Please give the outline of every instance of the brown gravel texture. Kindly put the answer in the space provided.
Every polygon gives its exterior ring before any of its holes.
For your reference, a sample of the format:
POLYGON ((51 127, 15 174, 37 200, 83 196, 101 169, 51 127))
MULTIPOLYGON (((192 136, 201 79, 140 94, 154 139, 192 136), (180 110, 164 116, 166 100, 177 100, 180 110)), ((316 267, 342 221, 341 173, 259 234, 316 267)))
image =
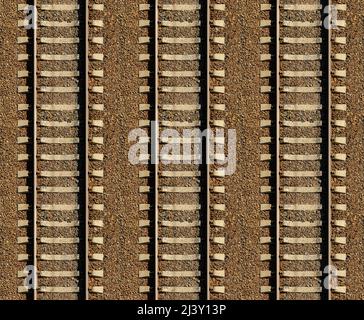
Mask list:
MULTIPOLYGON (((144 168, 132 165, 128 162, 128 133, 137 126, 142 114, 137 110, 141 99, 138 89, 140 82, 137 73, 142 69, 137 57, 142 49, 137 43, 140 33, 138 4, 145 1, 117 0, 104 0, 105 44, 103 48, 105 56, 104 65, 105 77, 103 81, 105 88, 104 100, 105 106, 104 118, 105 126, 104 167, 105 209, 103 219, 105 224, 103 252, 105 256, 103 265, 105 276, 101 282, 104 287, 104 294, 91 296, 95 299, 147 299, 146 295, 138 294, 139 285, 147 285, 138 278, 138 272, 145 267, 137 258, 145 249, 138 245, 138 237, 142 235, 138 223, 140 216, 138 205, 144 200, 137 191, 141 183, 137 172, 144 168)), ((225 14, 226 25, 225 34, 227 44, 224 48, 226 56, 224 84, 226 88, 225 100, 226 112, 221 118, 225 118, 227 128, 237 130, 237 165, 235 174, 222 180, 226 190, 225 202, 226 244, 222 249, 226 255, 225 271, 227 277, 220 283, 226 287, 226 294, 212 297, 223 299, 266 299, 268 295, 261 295, 259 274, 261 270, 260 253, 259 238, 260 204, 262 200, 259 190, 261 183, 259 176, 261 150, 259 144, 260 97, 259 24, 260 14, 259 1, 243 0, 226 0, 227 10, 225 14)), ((25 295, 17 295, 17 271, 23 267, 17 261, 17 253, 24 253, 16 243, 18 233, 16 204, 20 202, 16 189, 19 183, 16 176, 18 167, 16 138, 18 134, 17 126, 18 114, 15 107, 19 101, 16 91, 17 81, 16 74, 19 64, 16 60, 18 48, 16 44, 18 14, 16 4, 21 1, 0 1, 0 20, 2 24, 0 31, 1 52, 0 61, 0 173, 0 271, 0 299, 26 299, 25 295)), ((363 8, 361 0, 353 0, 349 2, 346 15, 348 44, 345 48, 348 58, 346 66, 348 92, 345 100, 348 106, 347 119, 347 163, 348 177, 345 181, 348 189, 346 200, 348 210, 345 216, 348 225, 346 230, 347 244, 344 248, 348 256, 346 265, 347 275, 346 281, 347 295, 334 295, 338 299, 364 299, 364 217, 361 212, 362 208, 364 177, 364 141, 363 106, 364 65, 362 59, 364 44, 363 8)))
POLYGON ((138 166, 131 165, 128 161, 128 151, 129 147, 128 138, 129 131, 137 127, 139 118, 138 105, 138 52, 138 5, 136 1, 121 0, 110 0, 105 2, 105 13, 104 17, 105 29, 105 78, 104 82, 105 90, 104 98, 105 104, 105 158, 104 162, 105 174, 105 214, 104 219, 105 227, 104 264, 105 278, 103 282, 105 289, 102 299, 136 299, 140 298, 138 291, 139 287, 138 270, 138 249, 139 192, 138 166))
POLYGON ((222 299, 259 299, 259 253, 258 249, 259 237, 259 203, 260 199, 259 188, 260 184, 259 173, 259 55, 259 18, 260 8, 257 1, 225 1, 226 5, 226 62, 225 66, 226 74, 225 84, 226 88, 226 112, 225 116, 227 128, 236 129, 237 139, 237 161, 236 172, 231 176, 225 178, 223 182, 226 187, 226 195, 225 200, 227 208, 225 217, 227 242, 224 248, 226 255, 226 261, 225 265, 226 275, 224 282, 226 293, 222 299))
POLYGON ((346 53, 348 54, 347 67, 347 87, 348 85, 347 100, 348 109, 347 116, 347 141, 348 139, 347 151, 348 155, 347 164, 348 175, 347 184, 348 191, 347 200, 348 209, 346 217, 347 223, 347 244, 346 248, 347 258, 347 262, 346 266, 347 272, 347 292, 346 299, 364 299, 364 254, 364 224, 363 205, 364 195, 363 191, 364 179, 364 142, 363 138, 364 134, 364 110, 362 106, 362 102, 364 98, 363 88, 364 84, 364 66, 363 62, 364 42, 364 23, 363 21, 364 9, 361 1, 349 1, 346 16, 347 24, 347 40, 346 53))
POLYGON ((12 1, 0 1, 0 19, 1 23, 0 34, 0 41, 1 45, 0 56, 0 125, 0 205, 0 270, 2 270, 0 276, 0 299, 20 299, 24 297, 17 294, 17 272, 19 267, 17 262, 18 246, 16 245, 17 227, 17 212, 16 208, 17 200, 17 147, 16 143, 17 133, 17 102, 16 98, 17 82, 16 74, 17 70, 17 63, 16 59, 17 55, 16 37, 17 29, 17 11, 16 4, 12 1))

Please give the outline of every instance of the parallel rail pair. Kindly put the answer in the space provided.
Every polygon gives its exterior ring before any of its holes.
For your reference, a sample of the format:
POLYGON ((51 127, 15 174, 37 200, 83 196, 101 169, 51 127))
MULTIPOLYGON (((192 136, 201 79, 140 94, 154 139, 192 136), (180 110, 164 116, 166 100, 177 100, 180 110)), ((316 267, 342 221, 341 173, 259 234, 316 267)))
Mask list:
MULTIPOLYGON (((103 70, 90 70, 89 59, 102 62, 103 54, 90 54, 90 43, 99 46, 103 44, 103 37, 90 37, 89 25, 103 28, 103 20, 89 20, 91 5, 88 0, 79 4, 50 4, 35 0, 30 5, 24 4, 18 5, 18 10, 30 13, 27 20, 19 20, 19 25, 29 30, 27 37, 18 37, 18 43, 27 45, 29 53, 18 55, 21 61, 32 61, 27 69, 18 73, 18 78, 27 78, 30 86, 18 86, 18 93, 27 93, 27 105, 20 104, 17 110, 28 112, 28 120, 19 120, 19 126, 29 127, 28 136, 19 138, 18 142, 27 145, 28 154, 19 154, 19 160, 27 160, 27 170, 19 171, 18 178, 28 178, 29 185, 19 187, 19 192, 28 194, 27 203, 18 205, 18 211, 30 212, 25 220, 19 220, 19 227, 29 227, 27 237, 18 237, 18 243, 27 244, 27 254, 19 254, 19 261, 27 261, 33 267, 32 274, 28 275, 21 270, 19 277, 32 277, 30 285, 19 286, 19 292, 30 292, 33 299, 46 298, 50 295, 56 298, 67 297, 89 299, 89 292, 102 293, 104 287, 95 285, 90 287, 90 277, 103 277, 103 270, 90 270, 89 260, 102 261, 104 256, 100 253, 90 254, 90 242, 98 249, 103 243, 103 237, 90 236, 89 225, 102 229, 103 223, 97 212, 103 211, 103 204, 89 201, 90 193, 102 195, 103 187, 98 185, 98 179, 103 178, 103 171, 99 164, 90 166, 89 160, 102 161, 103 155, 90 152, 90 144, 103 145, 103 138, 94 134, 90 136, 93 127, 103 128, 103 120, 90 120, 90 110, 103 111, 103 103, 95 104, 99 99, 94 97, 90 106, 90 94, 103 94, 103 86, 89 86, 90 78, 103 78, 103 70), (96 179, 92 187, 88 184, 90 179, 96 179), (93 219, 90 219, 90 210, 94 210, 93 219)), ((92 8, 95 12, 104 10, 103 4, 93 4, 92 8)))
MULTIPOLYGON (((211 8, 221 11, 226 10, 223 4, 213 5, 208 1, 183 4, 165 4, 161 1, 156 0, 146 5, 141 5, 141 10, 149 11, 149 20, 140 20, 140 25, 149 27, 151 31, 148 37, 141 37, 139 43, 148 44, 151 55, 150 70, 140 72, 143 78, 151 75, 149 80, 150 86, 140 88, 140 92, 149 93, 150 101, 148 108, 152 113, 151 142, 154 147, 152 151, 150 172, 141 174, 152 178, 153 184, 149 187, 141 187, 141 190, 151 192, 151 202, 144 207, 150 210, 150 219, 141 221, 142 226, 148 225, 152 231, 149 237, 142 237, 141 243, 151 243, 151 270, 141 272, 142 276, 149 275, 152 286, 142 287, 140 291, 152 293, 153 299, 195 297, 210 299, 210 292, 222 293, 225 288, 218 286, 211 286, 211 274, 223 276, 223 272, 216 272, 211 269, 210 260, 212 256, 211 241, 223 241, 221 237, 211 237, 210 225, 216 223, 211 220, 211 210, 218 210, 223 207, 211 203, 210 193, 220 189, 212 187, 210 182, 211 166, 207 160, 210 154, 209 137, 206 138, 201 155, 191 155, 191 164, 164 164, 161 160, 169 155, 161 155, 160 151, 165 143, 169 141, 185 143, 196 141, 201 138, 166 138, 160 135, 163 128, 179 131, 183 129, 197 129, 209 132, 214 121, 211 118, 211 92, 223 93, 224 88, 211 86, 210 79, 214 73, 211 69, 211 41, 218 39, 222 45, 224 41, 217 37, 211 37, 211 26, 216 24, 211 21, 211 8), (199 165, 194 162, 199 156, 202 161, 199 165), (179 31, 181 36, 174 36, 179 31)), ((224 27, 223 20, 219 20, 218 26, 224 27)), ((146 110, 145 104, 141 109, 146 110)))
MULTIPOLYGON (((272 260, 272 271, 262 271, 261 277, 272 277, 275 298, 280 299, 282 294, 319 295, 331 300, 333 290, 340 293, 345 292, 345 286, 338 285, 336 277, 345 277, 345 270, 333 270, 333 257, 337 260, 344 259, 344 254, 333 254, 332 243, 343 245, 347 242, 345 237, 334 237, 332 226, 345 227, 345 221, 332 218, 332 210, 345 211, 347 206, 332 201, 333 193, 346 195, 346 187, 332 185, 333 178, 345 178, 347 170, 334 170, 333 160, 343 160, 343 155, 335 153, 333 145, 345 145, 347 138, 333 135, 335 127, 345 127, 345 120, 335 120, 332 116, 332 110, 344 111, 347 105, 338 102, 340 98, 333 99, 333 94, 345 94, 347 88, 332 85, 333 78, 345 78, 346 71, 332 68, 332 59, 343 61, 345 54, 333 55, 332 44, 345 45, 346 37, 332 37, 334 22, 333 10, 346 11, 346 5, 339 5, 333 9, 331 0, 314 2, 307 4, 293 4, 280 0, 276 0, 269 4, 262 4, 262 10, 271 12, 272 20, 261 20, 261 27, 271 27, 273 38, 261 37, 261 43, 271 45, 273 71, 262 71, 261 78, 270 78, 272 86, 263 86, 261 92, 271 94, 272 108, 264 105, 262 110, 273 110, 273 120, 263 120, 262 127, 271 127, 275 138, 262 137, 261 144, 272 143, 273 171, 262 171, 261 178, 271 177, 274 181, 271 186, 262 187, 262 193, 272 193, 273 204, 264 206, 264 210, 272 210, 272 220, 263 220, 261 226, 274 226, 273 238, 261 237, 261 243, 275 245, 272 254, 262 256, 262 260, 272 260), (312 14, 321 13, 319 19, 312 21, 312 14), (296 30, 305 31, 305 36, 294 32, 296 30), (315 278, 320 284, 314 283, 315 278)), ((272 286, 263 286, 261 292, 272 292, 272 286)), ((345 27, 345 20, 339 20, 339 27, 345 27)), ((262 61, 270 60, 270 56, 265 55, 262 61)))

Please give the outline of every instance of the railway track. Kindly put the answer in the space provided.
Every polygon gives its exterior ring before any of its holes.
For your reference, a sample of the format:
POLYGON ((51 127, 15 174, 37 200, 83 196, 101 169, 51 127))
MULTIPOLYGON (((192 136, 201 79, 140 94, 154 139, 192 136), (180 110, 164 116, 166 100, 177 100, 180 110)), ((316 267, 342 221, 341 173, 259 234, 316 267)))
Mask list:
POLYGON ((262 183, 261 192, 263 197, 261 226, 262 230, 261 243, 263 252, 261 256, 262 266, 261 276, 262 280, 261 292, 272 294, 277 299, 331 299, 333 294, 345 294, 345 243, 345 210, 346 179, 345 154, 346 137, 345 104, 345 49, 346 38, 341 34, 346 22, 339 17, 347 9, 343 3, 332 7, 331 1, 312 1, 306 3, 278 0, 261 4, 262 16, 261 25, 263 34, 260 40, 262 48, 261 61, 264 66, 261 73, 261 91, 264 101, 261 105, 263 117, 262 122, 261 153, 262 167, 261 173, 262 183), (328 6, 338 12, 338 19, 327 20, 328 6), (328 20, 338 25, 335 29, 324 27, 328 20))
MULTIPOLYGON (((18 194, 19 293, 26 293, 31 299, 90 299, 95 294, 102 294, 103 260, 103 145, 102 60, 102 5, 78 1, 53 4, 45 0, 19 5, 19 79, 18 194), (24 10, 31 12, 32 6, 38 9, 31 21, 37 28, 28 28, 30 21, 24 19, 24 10)), ((286 0, 262 1, 261 74, 262 110, 261 132, 262 192, 261 215, 261 292, 277 299, 331 299, 346 293, 345 276, 346 156, 345 52, 344 15, 347 8, 342 2, 335 7, 338 12, 337 29, 331 29, 322 24, 328 13, 325 8, 332 5, 331 1, 315 0, 305 3, 286 0)), ((223 169, 206 161, 211 155, 215 160, 223 158, 200 135, 182 136, 184 129, 200 130, 224 128, 224 17, 225 5, 220 2, 156 0, 140 4, 140 88, 140 127, 149 132, 141 141, 149 150, 139 157, 147 163, 139 170, 141 200, 139 227, 140 293, 156 299, 201 299, 220 298, 225 292, 224 248, 225 240, 223 169), (183 154, 179 146, 202 145, 202 152, 183 154), (178 146, 178 155, 173 148, 164 153, 170 146, 178 146)), ((214 144, 224 144, 224 139, 214 136, 214 144)))
POLYGON ((102 135, 103 120, 100 113, 103 109, 102 99, 103 87, 97 83, 103 76, 102 64, 103 54, 98 52, 104 42, 100 33, 103 23, 98 17, 103 10, 103 5, 80 1, 53 3, 43 0, 35 0, 31 3, 18 5, 20 33, 27 35, 18 36, 18 43, 26 53, 19 54, 18 60, 23 63, 18 75, 20 84, 18 90, 24 103, 18 104, 20 135, 18 139, 20 168, 18 172, 19 184, 18 191, 22 197, 18 206, 19 216, 19 231, 22 235, 18 237, 18 243, 24 251, 18 256, 18 260, 26 263, 26 267, 18 275, 21 280, 18 291, 26 293, 33 299, 89 299, 89 294, 103 293, 103 286, 98 284, 98 278, 103 278, 102 260, 103 228, 102 213, 103 207, 102 200, 103 188, 101 184, 103 175, 102 162, 103 155, 100 151, 104 142, 102 135), (29 15, 24 21, 24 12, 29 15), (90 46, 96 53, 91 54, 90 46), (89 19, 91 9, 93 19, 89 19))
POLYGON ((149 164, 140 173, 141 183, 140 192, 146 195, 145 202, 140 205, 142 219, 140 220, 141 234, 139 241, 144 251, 139 257, 140 262, 146 261, 139 274, 142 282, 139 292, 148 294, 154 299, 209 299, 211 294, 223 294, 226 290, 220 283, 220 279, 224 277, 223 262, 225 257, 222 252, 225 239, 222 235, 224 224, 223 218, 216 219, 225 209, 224 203, 211 202, 211 193, 220 194, 222 202, 225 187, 211 184, 211 176, 219 178, 223 177, 223 172, 212 168, 206 158, 209 153, 209 144, 199 136, 181 137, 184 130, 203 130, 224 125, 222 120, 213 120, 225 107, 223 101, 224 86, 210 84, 212 78, 221 84, 224 74, 223 70, 214 68, 223 66, 224 56, 222 52, 225 38, 211 33, 221 34, 224 26, 223 13, 225 9, 224 4, 201 1, 185 2, 156 0, 140 4, 140 19, 141 35, 138 42, 145 51, 138 57, 141 62, 146 61, 139 75, 141 80, 140 92, 145 100, 139 106, 142 116, 149 116, 148 120, 140 120, 140 126, 149 130, 147 141, 150 145, 150 152, 144 155, 144 159, 149 159, 149 164), (168 145, 194 145, 202 143, 202 152, 187 154, 163 152, 168 145), (212 50, 220 50, 215 54, 212 50))

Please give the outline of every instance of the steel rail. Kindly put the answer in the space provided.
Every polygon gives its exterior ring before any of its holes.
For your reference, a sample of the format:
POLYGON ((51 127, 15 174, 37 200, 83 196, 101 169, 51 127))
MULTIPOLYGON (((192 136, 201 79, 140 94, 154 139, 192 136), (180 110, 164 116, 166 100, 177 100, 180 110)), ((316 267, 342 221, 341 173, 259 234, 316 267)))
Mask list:
POLYGON ((331 12, 332 4, 332 0, 328 0, 327 3, 329 10, 329 23, 327 27, 327 93, 327 156, 327 224, 327 243, 328 251, 327 255, 328 273, 328 281, 329 285, 327 289, 327 299, 331 301, 331 283, 332 279, 331 272, 331 245, 332 213, 331 178, 332 162, 331 158, 332 138, 332 127, 331 123, 332 119, 332 99, 331 95, 332 89, 331 76, 332 72, 331 53, 331 39, 332 35, 331 26, 332 21, 331 20, 332 17, 331 12))
POLYGON ((276 293, 276 299, 279 300, 280 298, 280 0, 276 0, 275 23, 276 34, 275 53, 275 122, 275 128, 276 132, 275 137, 275 188, 276 195, 275 202, 276 225, 275 236, 276 253, 275 251, 276 261, 275 259, 276 264, 275 269, 276 281, 275 285, 276 293))
POLYGON ((33 166, 33 200, 32 198, 33 206, 33 261, 33 273, 33 299, 37 301, 37 288, 38 284, 37 278, 38 272, 37 268, 38 264, 37 257, 37 208, 38 205, 37 200, 37 27, 38 21, 37 4, 37 0, 33 0, 33 15, 32 19, 33 29, 33 67, 33 97, 32 106, 33 116, 32 120, 33 132, 33 146, 32 150, 33 166))
POLYGON ((154 299, 159 300, 159 265, 158 261, 159 255, 159 195, 159 188, 159 132, 159 94, 158 90, 159 82, 159 64, 158 57, 159 53, 158 40, 159 34, 158 30, 159 24, 159 1, 155 0, 154 3, 154 102, 154 122, 152 125, 152 144, 155 148, 151 150, 152 155, 151 159, 154 166, 154 299))
POLYGON ((210 298, 210 0, 207 0, 206 9, 206 75, 205 73, 206 79, 206 132, 207 130, 206 139, 205 157, 206 163, 206 208, 206 299, 209 300, 210 298))
POLYGON ((89 300, 89 285, 88 281, 89 273, 89 210, 89 0, 86 0, 84 12, 85 16, 84 29, 85 34, 84 35, 85 39, 84 46, 85 51, 84 56, 85 61, 84 68, 84 95, 85 93, 84 102, 85 122, 84 133, 85 137, 84 156, 84 186, 85 192, 84 197, 85 231, 84 229, 85 235, 85 268, 84 266, 85 278, 85 292, 84 294, 85 300, 89 300))

